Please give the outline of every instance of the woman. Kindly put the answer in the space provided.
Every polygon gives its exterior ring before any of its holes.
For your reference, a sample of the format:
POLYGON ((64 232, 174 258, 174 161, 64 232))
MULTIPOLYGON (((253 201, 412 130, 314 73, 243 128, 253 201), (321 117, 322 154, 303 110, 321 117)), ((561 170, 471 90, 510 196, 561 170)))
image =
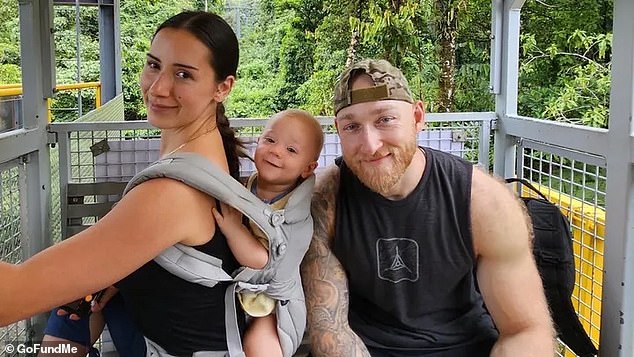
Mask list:
MULTIPOLYGON (((109 213, 90 228, 38 254, 20 265, 0 264, 0 326, 31 316, 116 283, 136 323, 144 335, 173 355, 189 355, 197 351, 226 351, 224 317, 224 283, 208 288, 182 280, 159 267, 152 259, 169 246, 181 243, 222 259, 224 271, 231 272, 238 266, 212 216, 216 200, 176 180, 160 178, 146 181, 129 192, 109 213)), ((238 61, 238 42, 231 28, 218 15, 202 12, 184 12, 167 20, 155 31, 140 82, 149 122, 161 130, 161 156, 168 156, 177 152, 192 152, 203 156, 217 166, 238 177, 238 143, 224 113, 223 102, 233 87, 238 61)))

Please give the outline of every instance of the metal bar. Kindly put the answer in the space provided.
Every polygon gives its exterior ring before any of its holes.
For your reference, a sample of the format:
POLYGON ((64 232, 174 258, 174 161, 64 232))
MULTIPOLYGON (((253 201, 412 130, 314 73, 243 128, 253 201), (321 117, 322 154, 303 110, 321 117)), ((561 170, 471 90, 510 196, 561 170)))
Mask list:
POLYGON ((97 88, 101 86, 101 82, 97 81, 98 82, 81 82, 69 84, 60 84, 56 85, 56 89, 59 91, 60 90, 72 90, 76 89, 93 88, 97 88))
MULTIPOLYGON (((94 6, 98 5, 102 3, 112 3, 112 0, 80 0, 78 5, 85 6, 94 6)), ((76 0, 53 0, 53 4, 58 5, 62 5, 75 6, 76 4, 76 0)))
MULTIPOLYGON (((14 142, 21 150, 27 149, 31 151, 25 158, 26 189, 24 193, 27 205, 27 216, 21 218, 28 219, 25 234, 29 241, 28 255, 33 255, 50 244, 50 222, 49 215, 51 206, 50 187, 50 158, 45 127, 47 123, 47 113, 46 98, 51 96, 55 73, 52 46, 52 33, 51 28, 53 11, 51 1, 19 0, 20 46, 22 81, 24 90, 22 104, 24 128, 35 130, 24 136, 30 141, 26 143, 15 143, 16 136, 12 136, 14 142)), ((40 340, 47 320, 44 313, 32 318, 34 340, 40 340)), ((9 145, 8 151, 15 155, 13 145, 9 145)), ((4 150, 0 150, 0 155, 8 155, 4 150)))
POLYGON ((22 84, 20 83, 15 83, 11 84, 0 84, 0 89, 17 88, 21 88, 22 86, 22 84))
POLYGON ((67 217, 72 219, 72 218, 95 217, 103 217, 107 213, 108 213, 114 204, 114 202, 104 202, 102 203, 73 204, 69 204, 67 210, 67 217))
POLYGON ((48 131, 67 135, 71 132, 78 131, 92 131, 115 130, 122 130, 127 129, 131 130, 136 129, 155 129, 148 121, 142 120, 138 121, 126 121, 104 122, 92 122, 88 123, 84 122, 57 122, 51 123, 48 127, 48 131))
POLYGON ((17 96, 22 94, 22 92, 23 92, 21 87, 12 87, 8 88, 0 88, 0 97, 17 96))
POLYGON ((100 76, 102 80, 102 87, 98 97, 101 103, 105 103, 114 98, 122 92, 121 73, 121 56, 119 10, 119 1, 115 0, 113 5, 105 5, 99 4, 99 42, 100 64, 100 76))
POLYGON ((543 142, 558 146, 566 147, 571 149, 590 153, 605 157, 608 144, 608 131, 603 129, 539 119, 519 116, 508 116, 504 118, 505 129, 507 134, 536 141, 543 142))
MULTIPOLYGON (((524 178, 523 169, 523 158, 525 146, 524 147, 524 143, 521 139, 518 144, 515 147, 515 154, 518 159, 515 162, 515 173, 514 177, 524 178)), ((522 188, 518 184, 517 188, 517 192, 520 193, 522 188)))
POLYGON ((501 52, 503 35, 502 30, 503 8, 503 0, 492 0, 491 28, 490 43, 491 47, 490 52, 490 78, 489 89, 491 94, 500 94, 500 83, 502 60, 502 56, 501 52))
POLYGON ((64 239, 79 233, 84 230, 90 227, 92 225, 71 225, 67 227, 68 236, 64 237, 61 237, 64 239))
POLYGON ((96 100, 95 107, 97 108, 101 107, 102 101, 102 95, 101 86, 99 86, 96 88, 95 99, 96 100))
POLYGON ((484 168, 485 168, 488 173, 489 169, 489 154, 490 150, 491 124, 491 120, 483 120, 480 130, 479 137, 479 144, 478 164, 484 168))
POLYGON ((55 24, 53 23, 54 13, 53 4, 49 1, 41 1, 39 5, 40 16, 39 33, 41 57, 40 56, 41 63, 42 79, 41 77, 44 98, 52 98, 54 95, 54 86, 56 82, 55 46, 53 29, 55 24))
MULTIPOLYGON (((102 83, 98 82, 79 82, 81 83, 63 84, 58 84, 54 87, 56 91, 69 90, 83 89, 88 88, 96 88, 98 91, 102 83)), ((23 95, 22 84, 10 84, 8 85, 0 86, 0 97, 13 96, 23 95)))
POLYGON ((498 119, 495 135, 494 147, 494 173, 502 177, 511 177, 514 175, 515 155, 514 140, 506 130, 505 116, 517 114, 518 72, 519 60, 520 9, 523 1, 507 1, 501 14, 496 12, 496 16, 500 16, 503 18, 495 20, 502 23, 502 32, 503 36, 501 48, 502 55, 501 72, 501 81, 499 94, 496 97, 496 111, 498 119))
MULTIPOLYGON (((20 162, 20 160, 16 158, 12 160, 4 162, 0 162, 0 172, 4 171, 8 171, 8 170, 17 166, 20 162)), ((0 190, 2 189, 0 186, 0 190)))
POLYGON ((98 195, 113 195, 122 194, 126 186, 127 182, 98 182, 94 183, 69 183, 67 189, 67 196, 75 196, 98 195))
MULTIPOLYGON (((67 231, 68 217, 67 213, 68 195, 68 184, 71 176, 70 159, 70 141, 69 132, 61 132, 57 134, 58 139, 58 143, 59 177, 60 199, 60 229, 61 227, 60 237, 63 239, 69 236, 67 231)), ((48 126, 50 127, 59 126, 56 122, 48 126)))
MULTIPOLYGON (((134 129, 156 129, 148 122, 144 120, 136 121, 93 122, 90 123, 72 122, 56 122, 49 125, 48 130, 52 132, 63 133, 78 131, 111 130, 134 129)), ((496 119, 496 114, 493 112, 469 112, 467 113, 432 113, 426 114, 426 121, 429 123, 459 121, 470 122, 490 121, 496 119)), ((241 127, 264 126, 268 119, 260 118, 231 118, 230 123, 232 127, 241 127)), ((334 122, 334 117, 316 117, 322 125, 332 125, 334 122)))
POLYGON ((47 98, 47 122, 50 123, 52 122, 52 109, 51 111, 52 105, 52 98, 47 98))
POLYGON ((0 133, 0 162, 5 162, 20 157, 38 149, 43 131, 39 129, 18 129, 3 133, 0 133))
MULTIPOLYGON (((81 36, 80 9, 79 0, 75 0, 75 14, 76 46, 76 81, 81 83, 81 45, 80 40, 81 36)), ((83 105, 82 100, 81 90, 80 90, 77 97, 78 109, 78 117, 81 117, 83 115, 82 110, 83 105)))
POLYGON ((634 355, 634 281, 634 176, 631 156, 634 106, 634 40, 631 35, 634 31, 634 3, 630 0, 614 0, 614 7, 610 105, 607 151, 608 165, 606 206, 608 214, 606 225, 607 236, 605 240, 604 272, 600 340, 600 356, 630 357, 634 355))
MULTIPOLYGON (((564 157, 570 159, 586 163, 587 164, 604 168, 607 167, 607 160, 603 157, 584 152, 576 151, 572 149, 563 147, 555 146, 549 143, 545 143, 524 139, 521 143, 521 147, 540 151, 564 157)), ((521 166, 521 160, 517 160, 519 163, 521 166)))
POLYGON ((506 0, 506 6, 508 10, 521 10, 525 2, 525 0, 506 0))

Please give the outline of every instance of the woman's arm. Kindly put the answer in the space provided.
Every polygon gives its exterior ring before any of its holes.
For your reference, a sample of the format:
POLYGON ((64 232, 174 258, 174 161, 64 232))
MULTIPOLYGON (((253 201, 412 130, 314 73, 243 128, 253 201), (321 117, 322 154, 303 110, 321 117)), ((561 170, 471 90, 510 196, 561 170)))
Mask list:
POLYGON ((204 194, 180 182, 169 179, 154 179, 143 183, 132 190, 105 216, 90 228, 39 253, 19 265, 0 264, 0 325, 5 325, 23 319, 112 285, 158 255, 166 248, 180 241, 191 245, 208 241, 215 231, 215 223, 209 213, 213 200, 204 194))

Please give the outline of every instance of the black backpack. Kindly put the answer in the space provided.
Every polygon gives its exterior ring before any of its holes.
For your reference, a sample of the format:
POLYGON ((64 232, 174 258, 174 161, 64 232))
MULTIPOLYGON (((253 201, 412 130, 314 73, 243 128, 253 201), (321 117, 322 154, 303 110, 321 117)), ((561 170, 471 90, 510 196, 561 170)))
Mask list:
POLYGON ((518 182, 535 192, 541 198, 521 197, 531 219, 534 233, 533 250, 535 261, 543 282, 546 297, 559 338, 580 357, 589 357, 597 355, 598 351, 584 329, 576 313, 571 300, 575 282, 575 271, 571 232, 569 222, 556 205, 552 203, 537 189, 524 179, 511 178, 506 180, 507 183, 518 182))

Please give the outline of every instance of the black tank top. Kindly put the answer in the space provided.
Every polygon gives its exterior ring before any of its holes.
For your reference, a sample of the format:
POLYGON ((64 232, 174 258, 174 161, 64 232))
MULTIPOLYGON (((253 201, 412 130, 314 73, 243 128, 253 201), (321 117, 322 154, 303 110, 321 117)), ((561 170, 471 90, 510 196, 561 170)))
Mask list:
MULTIPOLYGON (((188 282, 168 272, 152 260, 116 284, 123 296, 125 304, 144 336, 157 343, 169 353, 176 356, 190 356, 197 351, 222 351, 227 350, 225 335, 225 311, 224 296, 228 283, 219 283, 212 288, 188 282)), ((230 274, 239 266, 228 247, 225 236, 217 229, 213 238, 207 243, 193 248, 223 260, 222 268, 230 274)), ((238 320, 243 321, 240 311, 238 320)))
POLYGON ((488 356, 491 346, 497 338, 497 332, 477 290, 474 273, 475 261, 470 230, 470 205, 472 164, 447 153, 425 148, 426 166, 422 178, 412 193, 402 200, 391 201, 370 190, 357 179, 342 160, 339 194, 337 198, 334 252, 345 268, 349 282, 350 300, 349 321, 352 328, 373 351, 373 355, 408 356, 414 355, 465 356, 465 350, 469 351, 468 356, 488 356))

